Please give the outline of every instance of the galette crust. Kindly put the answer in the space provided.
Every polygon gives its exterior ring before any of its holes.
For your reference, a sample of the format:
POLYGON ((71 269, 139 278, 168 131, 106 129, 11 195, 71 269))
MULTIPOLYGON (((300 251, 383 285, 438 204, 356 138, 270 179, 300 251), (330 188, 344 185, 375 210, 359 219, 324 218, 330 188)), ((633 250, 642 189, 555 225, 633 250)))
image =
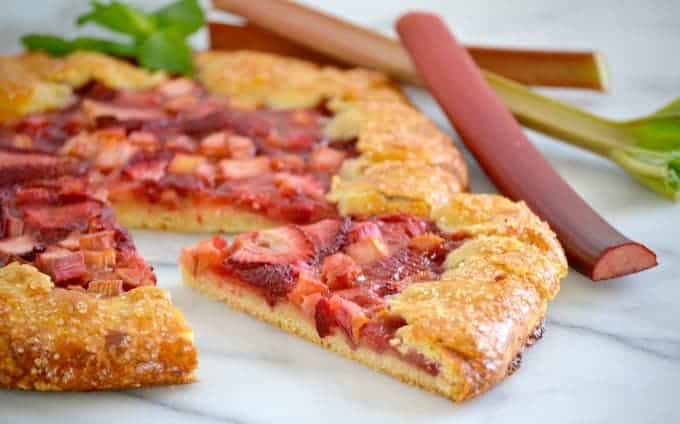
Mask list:
POLYGON ((13 263, 0 269, 0 386, 12 388, 57 391, 123 389, 153 385, 189 383, 194 380, 193 374, 197 364, 196 350, 193 345, 193 333, 165 291, 156 287, 141 287, 115 297, 104 297, 77 291, 55 288, 50 278, 32 266, 13 263))

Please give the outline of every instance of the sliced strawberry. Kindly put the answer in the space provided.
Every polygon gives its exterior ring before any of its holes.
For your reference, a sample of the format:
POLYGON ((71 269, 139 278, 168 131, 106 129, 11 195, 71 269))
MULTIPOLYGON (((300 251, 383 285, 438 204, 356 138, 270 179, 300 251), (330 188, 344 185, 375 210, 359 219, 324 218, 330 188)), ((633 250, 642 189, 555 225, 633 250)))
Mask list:
POLYGON ((144 110, 157 108, 160 104, 159 96, 154 91, 148 90, 139 90, 135 91, 127 90, 120 90, 116 92, 111 104, 112 106, 116 106, 128 108, 139 108, 144 110))
POLYGON ((323 258, 336 252, 345 244, 347 231, 352 222, 347 219, 343 220, 337 219, 325 219, 313 224, 302 226, 300 228, 308 239, 312 242, 318 260, 322 260, 323 258))
POLYGON ((32 252, 40 247, 39 243, 29 235, 22 235, 24 236, 13 237, 0 241, 0 254, 3 254, 13 256, 21 256, 32 252))
POLYGON ((347 155, 343 152, 329 147, 321 146, 314 150, 310 156, 309 163, 309 167, 312 171, 333 173, 340 169, 341 166, 347 155))
POLYGON ((345 253, 353 259, 359 264, 366 264, 378 261, 389 257, 390 253, 387 246, 383 242, 381 239, 374 237, 368 237, 348 245, 345 249, 345 253))
POLYGON ((337 325, 337 323, 329 301, 326 297, 321 297, 316 304, 315 315, 314 317, 318 336, 323 338, 332 334, 333 327, 337 325))
POLYGON ((361 267, 349 256, 342 253, 336 253, 324 259, 321 269, 321 273, 324 283, 332 290, 340 290, 350 288, 358 283, 361 275, 361 267))
POLYGON ((237 236, 231 248, 230 262, 238 264, 292 264, 293 262, 309 260, 313 255, 313 246, 299 227, 294 224, 274 229, 251 232, 237 236))
POLYGON ((165 143, 165 148, 175 152, 190 153, 194 153, 197 149, 197 143, 190 137, 184 134, 177 134, 179 135, 174 135, 167 139, 165 143))
POLYGON ((185 78, 175 78, 162 83, 156 88, 163 96, 168 97, 174 97, 186 95, 190 94, 199 89, 195 82, 189 79, 185 78))
POLYGON ((366 284, 347 289, 335 291, 334 294, 353 302, 365 309, 375 309, 385 303, 382 297, 377 294, 366 284))
POLYGON ((62 206, 27 206, 22 209, 26 221, 30 226, 39 230, 46 230, 59 229, 73 231, 80 231, 85 230, 88 226, 88 219, 93 216, 100 214, 102 210, 101 204, 94 201, 86 201, 62 206))
POLYGON ((65 249, 51 248, 37 256, 36 264, 40 270, 50 275, 56 284, 76 280, 83 278, 87 275, 87 270, 82 252, 72 252, 65 249))
POLYGON ((141 148, 145 151, 149 152, 156 151, 160 146, 160 142, 157 136, 153 133, 149 131, 133 131, 129 134, 128 139, 132 144, 141 148))
POLYGON ((388 257, 375 260, 371 262, 364 263, 362 268, 365 276, 370 281, 399 281, 405 278, 419 275, 423 278, 435 278, 437 273, 436 270, 437 266, 426 256, 419 252, 404 247, 388 257))
POLYGON ((380 354, 393 348, 390 342, 395 336, 397 330, 407 324, 405 320, 399 316, 389 315, 385 315, 374 318, 362 327, 360 336, 361 342, 380 354))
POLYGON ((360 336, 361 329, 368 321, 368 319, 360 306, 337 295, 332 295, 329 301, 330 308, 335 318, 335 321, 344 332, 351 342, 356 343, 360 336))
POLYGON ((255 287, 262 289, 270 304, 274 304, 278 298, 284 296, 294 288, 297 280, 297 273, 293 266, 289 264, 274 263, 274 264, 241 265, 235 268, 235 271, 241 280, 255 287))
POLYGON ((266 157, 257 157, 250 159, 226 159, 219 162, 220 175, 225 179, 229 180, 246 178, 258 176, 267 173, 270 169, 270 160, 266 157))
POLYGON ((201 154, 217 158, 221 158, 228 157, 230 153, 227 143, 227 133, 223 131, 212 133, 206 136, 201 140, 199 149, 201 154))
POLYGON ((380 218, 381 224, 381 231, 385 242, 389 247, 391 251, 395 251, 408 245, 409 240, 413 237, 421 235, 427 232, 430 224, 424 219, 408 215, 400 214, 387 215, 380 218))
POLYGON ((369 238, 373 238, 378 240, 382 240, 382 234, 379 226, 376 222, 372 221, 364 221, 360 222, 357 222, 352 225, 348 233, 348 242, 353 243, 369 238))

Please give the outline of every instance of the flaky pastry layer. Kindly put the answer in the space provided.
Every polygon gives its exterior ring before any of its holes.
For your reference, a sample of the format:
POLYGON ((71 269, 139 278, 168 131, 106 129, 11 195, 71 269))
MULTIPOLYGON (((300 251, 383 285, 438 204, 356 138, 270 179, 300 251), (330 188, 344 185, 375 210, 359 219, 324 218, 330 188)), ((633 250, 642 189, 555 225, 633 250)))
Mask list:
POLYGON ((177 308, 172 305, 167 292, 155 287, 141 287, 115 297, 104 297, 77 291, 56 288, 49 277, 31 266, 12 263, 0 269, 0 387, 54 391, 81 391, 131 388, 144 386, 188 383, 193 381, 197 360, 192 331, 177 308))

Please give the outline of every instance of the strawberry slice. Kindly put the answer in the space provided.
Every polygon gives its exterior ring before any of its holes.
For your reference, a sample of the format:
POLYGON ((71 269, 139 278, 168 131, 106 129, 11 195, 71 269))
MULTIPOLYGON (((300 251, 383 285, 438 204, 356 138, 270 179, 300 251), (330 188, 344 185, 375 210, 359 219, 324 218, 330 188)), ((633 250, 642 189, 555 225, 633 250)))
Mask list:
POLYGON ((59 174, 61 170, 60 161, 56 157, 40 154, 13 153, 0 151, 0 186, 5 186, 40 178, 48 178, 53 177, 59 174))
POLYGON ((169 162, 169 157, 166 155, 140 155, 132 159, 123 169, 123 173, 135 181, 159 181, 166 173, 166 169, 169 162))
POLYGON ((230 262, 234 264, 290 264, 300 260, 304 261, 312 258, 314 247, 300 227, 293 225, 288 225, 280 228, 251 232, 237 236, 231 248, 230 262))
POLYGON ((348 230, 352 222, 348 219, 343 220, 335 219, 325 219, 313 224, 302 226, 300 228, 313 245, 316 256, 319 261, 328 256, 337 252, 343 247, 346 242, 348 230))
POLYGON ((341 166, 347 155, 343 152, 329 147, 321 146, 313 151, 309 160, 309 168, 314 171, 332 173, 337 171, 341 166))
POLYGON ((361 341, 374 351, 381 353, 393 349, 389 342, 395 337, 395 332, 406 324, 405 320, 399 316, 385 315, 373 319, 361 328, 361 341))
POLYGON ((342 253, 337 253, 325 258, 322 265, 321 270, 322 277, 327 286, 332 290, 340 290, 350 288, 358 283, 358 280, 361 274, 361 269, 351 257, 342 253))
POLYGON ((242 265, 234 270, 241 280, 255 287, 262 289, 266 298, 271 305, 274 305, 276 301, 279 297, 285 296, 295 287, 298 275, 294 267, 289 264, 274 263, 270 264, 242 265))
POLYGON ((329 301, 330 308, 335 318, 335 321, 352 343, 356 343, 360 336, 361 329, 368 321, 368 319, 360 306, 337 295, 332 295, 329 301))
POLYGON ((353 243, 372 237, 373 238, 380 240, 382 239, 382 234, 379 226, 376 222, 372 221, 365 221, 361 222, 354 223, 349 231, 348 236, 348 242, 353 243))

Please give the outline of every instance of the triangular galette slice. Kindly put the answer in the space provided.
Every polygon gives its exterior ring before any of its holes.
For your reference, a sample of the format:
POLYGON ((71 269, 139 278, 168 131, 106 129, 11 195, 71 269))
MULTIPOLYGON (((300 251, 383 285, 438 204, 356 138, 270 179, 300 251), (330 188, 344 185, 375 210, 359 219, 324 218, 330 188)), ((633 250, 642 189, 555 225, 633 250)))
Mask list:
POLYGON ((137 253, 129 234, 116 222, 113 212, 105 200, 105 193, 92 191, 87 177, 77 163, 47 155, 4 152, 0 151, 0 315, 0 387, 42 390, 76 390, 80 391, 130 388, 153 385, 191 382, 197 363, 192 331, 165 291, 155 287, 156 279, 151 268, 137 253))
POLYGON ((567 272, 564 255, 552 232, 521 203, 517 204, 498 196, 459 194, 434 211, 432 220, 401 213, 359 218, 329 219, 305 226, 292 225, 241 234, 231 242, 216 236, 184 251, 180 260, 185 283, 240 310, 402 380, 439 393, 454 400, 464 400, 485 391, 518 368, 523 348, 540 337, 547 303, 559 291, 559 279, 567 272))

